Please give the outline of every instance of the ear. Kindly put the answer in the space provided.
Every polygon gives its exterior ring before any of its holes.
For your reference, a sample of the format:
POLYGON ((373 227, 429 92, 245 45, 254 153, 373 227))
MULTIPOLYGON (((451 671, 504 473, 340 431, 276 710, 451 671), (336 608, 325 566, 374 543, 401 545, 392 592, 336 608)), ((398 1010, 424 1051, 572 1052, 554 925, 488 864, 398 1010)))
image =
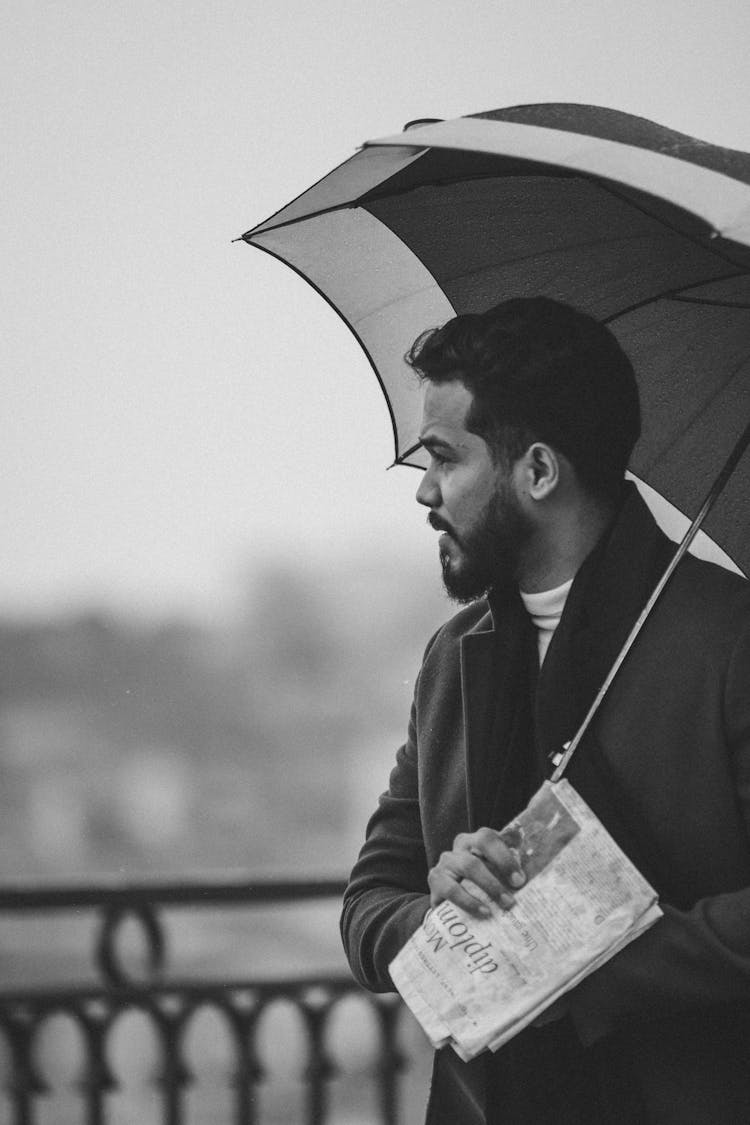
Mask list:
POLYGON ((539 501, 548 498, 558 486, 560 479, 560 465, 557 453, 547 444, 540 442, 535 442, 529 448, 517 464, 521 470, 524 490, 531 500, 539 501))

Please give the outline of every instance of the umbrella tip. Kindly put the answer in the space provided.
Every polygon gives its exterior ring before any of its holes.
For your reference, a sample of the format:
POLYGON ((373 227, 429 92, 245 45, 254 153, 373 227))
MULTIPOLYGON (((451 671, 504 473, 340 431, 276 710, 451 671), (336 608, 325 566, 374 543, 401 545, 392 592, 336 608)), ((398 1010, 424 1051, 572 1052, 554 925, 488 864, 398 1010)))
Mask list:
POLYGON ((411 129, 430 124, 440 123, 445 119, 433 118, 419 118, 408 121, 403 127, 404 132, 408 131, 411 129))

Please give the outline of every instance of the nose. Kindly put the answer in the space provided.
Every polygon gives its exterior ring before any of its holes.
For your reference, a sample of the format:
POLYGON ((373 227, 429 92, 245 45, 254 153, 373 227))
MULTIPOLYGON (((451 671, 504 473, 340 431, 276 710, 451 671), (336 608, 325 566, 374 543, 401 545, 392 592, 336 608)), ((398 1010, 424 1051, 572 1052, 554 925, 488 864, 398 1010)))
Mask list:
POLYGON ((425 470, 416 493, 416 499, 419 504, 432 508, 437 508, 440 504, 440 492, 434 475, 432 465, 425 470))

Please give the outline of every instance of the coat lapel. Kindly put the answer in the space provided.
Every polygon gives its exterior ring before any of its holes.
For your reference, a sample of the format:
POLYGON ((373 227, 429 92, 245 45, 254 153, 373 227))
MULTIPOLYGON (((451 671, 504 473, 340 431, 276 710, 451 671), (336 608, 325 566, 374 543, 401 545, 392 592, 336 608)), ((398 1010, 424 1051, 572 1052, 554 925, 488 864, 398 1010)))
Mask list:
MULTIPOLYGON (((577 573, 561 621, 552 640, 539 676, 535 697, 533 722, 537 759, 546 763, 575 733, 640 612, 676 548, 659 529, 634 485, 627 485, 619 517, 577 573)), ((468 824, 472 830, 491 821, 496 793, 506 779, 511 755, 529 752, 516 734, 521 694, 530 687, 527 669, 530 622, 517 591, 492 596, 492 621, 488 615, 461 641, 461 669, 468 824)), ((577 756, 577 777, 585 766, 585 743, 577 756)))
POLYGON ((472 830, 489 823, 497 788, 504 774, 511 753, 518 700, 519 669, 522 662, 528 624, 518 593, 514 591, 501 601, 493 599, 492 615, 499 628, 492 629, 488 618, 484 630, 468 634, 463 638, 461 648, 461 667, 468 813, 469 825, 472 830))
MULTIPOLYGON (((659 529, 634 485, 628 484, 617 521, 580 568, 572 586, 560 624, 553 638, 540 674, 535 709, 535 726, 538 750, 547 759, 573 737, 609 671, 639 614, 666 567, 675 547, 659 529)), ((629 658, 637 659, 637 648, 629 658)))
MULTIPOLYGON (((579 570, 541 671, 536 703, 535 727, 539 754, 556 753, 577 731, 638 616, 668 564, 676 547, 660 530, 632 484, 616 523, 579 570)), ((650 831, 630 805, 614 774, 604 747, 597 742, 592 725, 570 765, 567 777, 646 878, 659 886, 653 859, 658 850, 651 846, 650 831)), ((627 660, 637 660, 639 639, 627 660)))

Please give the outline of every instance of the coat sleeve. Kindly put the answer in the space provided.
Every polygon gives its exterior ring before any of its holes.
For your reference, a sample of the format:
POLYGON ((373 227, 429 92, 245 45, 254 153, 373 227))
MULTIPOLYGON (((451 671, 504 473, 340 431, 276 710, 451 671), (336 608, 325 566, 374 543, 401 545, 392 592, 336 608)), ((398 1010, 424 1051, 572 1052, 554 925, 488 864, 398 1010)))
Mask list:
POLYGON ((418 796, 416 731, 416 712, 413 704, 406 742, 398 752, 388 789, 380 798, 378 806, 367 827, 366 840, 351 874, 344 898, 341 925, 343 943, 355 978, 371 991, 387 991, 395 989, 388 974, 388 964, 419 925, 429 905, 427 882, 427 867, 418 796))
MULTIPOLYGON (((688 910, 679 910, 663 903, 664 917, 570 993, 570 1011, 583 1042, 590 1043, 633 1022, 731 1006, 750 1006, 750 885, 734 891, 700 899, 688 910)), ((725 683, 724 708, 726 739, 732 758, 737 798, 750 840, 750 630, 745 628, 733 651, 725 683)))

